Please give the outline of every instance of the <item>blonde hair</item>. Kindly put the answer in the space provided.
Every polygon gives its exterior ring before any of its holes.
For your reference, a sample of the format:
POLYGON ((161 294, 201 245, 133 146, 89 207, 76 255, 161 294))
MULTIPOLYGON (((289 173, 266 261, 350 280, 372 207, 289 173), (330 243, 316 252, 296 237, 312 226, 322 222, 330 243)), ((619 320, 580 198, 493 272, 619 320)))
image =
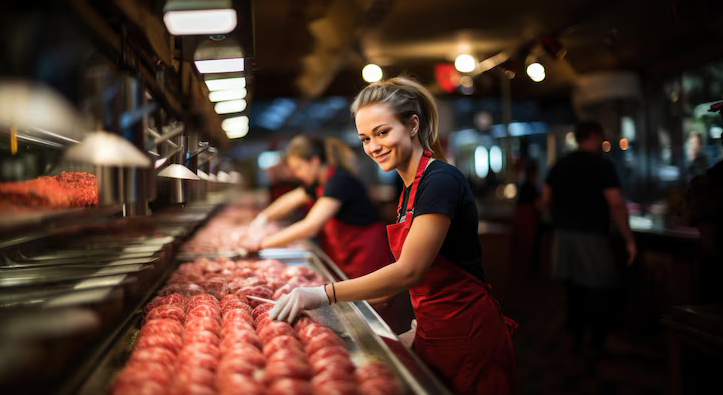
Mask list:
POLYGON ((357 95, 351 106, 352 115, 355 116, 359 109, 371 105, 383 103, 388 104, 395 115, 402 122, 407 124, 413 115, 417 115, 419 122, 418 138, 423 148, 432 152, 434 158, 439 160, 446 161, 441 145, 438 132, 439 116, 436 101, 431 93, 419 83, 403 76, 390 79, 370 84, 357 95))
POLYGON ((305 135, 298 135, 291 140, 287 146, 285 152, 286 158, 293 156, 309 161, 316 157, 320 159, 321 163, 334 167, 341 168, 354 174, 356 173, 355 159, 355 155, 351 149, 339 139, 327 137, 328 138, 321 138, 305 135))

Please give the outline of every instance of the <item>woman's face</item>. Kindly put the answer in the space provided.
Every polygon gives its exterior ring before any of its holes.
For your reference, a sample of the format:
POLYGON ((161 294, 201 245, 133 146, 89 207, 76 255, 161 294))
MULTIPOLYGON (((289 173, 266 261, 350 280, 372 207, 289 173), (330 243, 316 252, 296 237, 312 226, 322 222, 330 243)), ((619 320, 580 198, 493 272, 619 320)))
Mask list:
POLYGON ((417 116, 413 116, 409 126, 405 125, 396 117, 387 104, 375 104, 358 109, 355 120, 359 138, 362 142, 365 153, 377 163, 383 171, 392 171, 410 159, 413 150, 414 140, 412 135, 417 133, 419 124, 417 116))
POLYGON ((320 161, 317 157, 310 160, 306 160, 297 156, 289 156, 287 159, 287 165, 292 175, 306 186, 312 186, 317 180, 320 167, 320 161))

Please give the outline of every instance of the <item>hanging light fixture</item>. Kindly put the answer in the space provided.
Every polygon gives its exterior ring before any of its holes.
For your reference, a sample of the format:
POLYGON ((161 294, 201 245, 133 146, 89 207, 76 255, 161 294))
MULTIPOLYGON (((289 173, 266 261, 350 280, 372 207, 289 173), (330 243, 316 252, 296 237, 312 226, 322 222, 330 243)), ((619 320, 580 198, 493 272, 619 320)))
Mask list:
POLYGON ((227 137, 231 139, 240 138, 246 136, 249 130, 249 119, 246 115, 225 119, 222 123, 222 128, 226 133, 227 137))
POLYGON ((247 102, 243 99, 235 100, 218 102, 214 107, 215 112, 218 114, 227 114, 232 113, 243 112, 247 106, 247 102))
POLYGON ((243 88, 238 90, 226 90, 214 91, 209 93, 209 100, 212 102, 219 102, 224 101, 244 99, 247 94, 246 88, 243 88))
POLYGON ((526 71, 529 77, 535 82, 540 82, 544 80, 546 76, 545 69, 540 63, 536 62, 531 64, 527 67, 526 71))
POLYGON ((216 73, 222 73, 239 72, 244 71, 244 58, 229 58, 225 59, 199 60, 194 61, 199 73, 203 74, 216 73))
POLYGON ((476 68, 476 60, 471 55, 467 54, 461 54, 456 57, 454 64, 456 69, 460 72, 468 73, 473 72, 476 68))
POLYGON ((246 79, 243 77, 238 77, 236 78, 208 79, 205 82, 209 91, 232 90, 238 90, 242 89, 246 87, 246 79))
POLYGON ((369 83, 377 82, 381 80, 383 76, 383 72, 380 66, 373 64, 367 64, 362 70, 362 76, 365 81, 369 83))
POLYGON ((164 7, 164 13, 163 20, 170 34, 175 36, 182 35, 199 35, 224 34, 229 33, 235 29, 237 24, 237 15, 230 0, 169 0, 164 7))

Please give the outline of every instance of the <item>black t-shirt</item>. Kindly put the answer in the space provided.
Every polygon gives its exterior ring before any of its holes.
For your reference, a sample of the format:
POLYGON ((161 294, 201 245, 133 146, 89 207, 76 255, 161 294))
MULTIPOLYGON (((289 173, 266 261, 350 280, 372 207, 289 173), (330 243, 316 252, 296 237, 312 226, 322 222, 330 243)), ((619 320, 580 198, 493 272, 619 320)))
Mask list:
POLYGON ((610 228, 610 214, 608 205, 603 191, 608 188, 620 187, 620 183, 613 164, 602 156, 582 151, 578 151, 568 155, 557 162, 550 171, 546 181, 552 191, 552 214, 554 227, 559 229, 598 233, 608 233, 610 228))
MULTIPOLYGON (((380 221, 377 211, 370 199, 363 183, 356 177, 343 169, 336 169, 332 177, 327 181, 323 192, 323 196, 334 198, 341 202, 341 207, 334 218, 346 224, 361 226, 370 225, 380 221)), ((316 195, 317 185, 305 188, 306 193, 311 197, 317 199, 316 195)))
MULTIPOLYGON (((444 214, 452 220, 440 251, 441 255, 478 278, 484 281, 484 272, 482 266, 482 251, 478 234, 478 214, 475 200, 470 188, 464 176, 457 168, 443 161, 435 160, 426 169, 419 183, 414 204, 414 218, 426 214, 444 214)), ((405 188, 404 199, 401 210, 404 217, 407 202, 412 186, 405 188)))

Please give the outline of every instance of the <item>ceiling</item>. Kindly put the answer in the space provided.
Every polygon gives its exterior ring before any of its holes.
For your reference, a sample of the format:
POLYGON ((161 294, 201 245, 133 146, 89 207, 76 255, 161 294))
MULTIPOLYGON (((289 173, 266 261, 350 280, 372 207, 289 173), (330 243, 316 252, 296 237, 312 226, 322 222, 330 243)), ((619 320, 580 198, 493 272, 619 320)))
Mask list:
MULTIPOLYGON (((553 0, 544 2, 531 0, 510 0, 499 2, 464 0, 277 0, 254 2, 256 57, 254 61, 254 100, 289 97, 350 96, 364 86, 359 70, 368 62, 378 63, 388 76, 406 72, 434 88, 434 65, 453 61, 457 54, 468 51, 481 60, 504 51, 517 53, 518 75, 512 82, 513 94, 526 97, 565 96, 576 74, 599 70, 628 69, 655 74, 696 62, 723 57, 723 16, 710 0, 634 1, 553 0), (546 65, 548 78, 538 85, 521 74, 527 52, 518 52, 545 34, 557 38, 568 51, 563 62, 543 56, 540 60, 546 65), (345 12, 339 11, 340 3, 344 5, 345 12)), ((499 95, 499 74, 493 70, 475 77, 476 95, 499 95)))

